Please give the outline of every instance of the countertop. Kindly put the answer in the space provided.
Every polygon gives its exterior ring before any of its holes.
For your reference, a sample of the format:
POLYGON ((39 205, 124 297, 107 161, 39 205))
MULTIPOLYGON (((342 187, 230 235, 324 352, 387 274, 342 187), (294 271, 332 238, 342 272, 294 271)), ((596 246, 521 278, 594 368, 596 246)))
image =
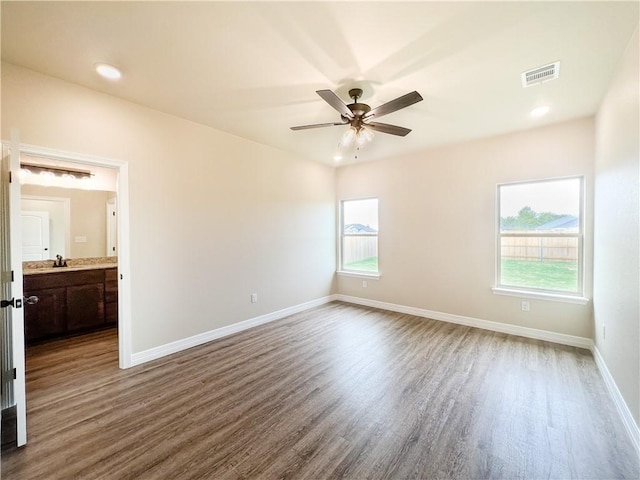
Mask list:
POLYGON ((112 263, 93 264, 89 265, 84 265, 61 267, 35 268, 23 269, 23 275, 32 275, 54 273, 58 273, 89 270, 98 269, 117 268, 117 264, 112 263))
POLYGON ((91 270, 100 269, 117 268, 117 257, 99 257, 97 258, 90 258, 68 259, 66 267, 53 267, 54 260, 41 261, 23 262, 23 275, 33 275, 91 270))

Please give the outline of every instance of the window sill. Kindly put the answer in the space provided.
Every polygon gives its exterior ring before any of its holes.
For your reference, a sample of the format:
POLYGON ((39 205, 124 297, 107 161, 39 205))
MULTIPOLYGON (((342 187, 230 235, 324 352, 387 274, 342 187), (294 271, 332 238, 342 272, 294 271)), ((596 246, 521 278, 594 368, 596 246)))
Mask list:
POLYGON ((551 301, 584 305, 589 302, 589 298, 579 296, 575 296, 563 294, 556 294, 543 292, 539 292, 523 290, 511 289, 503 287, 492 287, 493 294, 512 296, 523 298, 537 299, 551 301))
POLYGON ((360 278, 375 279, 379 279, 381 275, 379 274, 381 273, 373 273, 359 272, 339 270, 335 272, 340 276, 360 278))

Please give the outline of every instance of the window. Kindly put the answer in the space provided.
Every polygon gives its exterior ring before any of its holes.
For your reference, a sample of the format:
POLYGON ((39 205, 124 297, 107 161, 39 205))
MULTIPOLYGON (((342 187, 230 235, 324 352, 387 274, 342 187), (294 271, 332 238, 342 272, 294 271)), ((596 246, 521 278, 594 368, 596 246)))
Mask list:
POLYGON ((341 270, 369 274, 378 274, 378 198, 369 198, 369 199, 345 200, 341 202, 341 270))
POLYGON ((575 177, 532 182, 498 185, 498 232, 497 287, 514 290, 565 295, 582 296, 583 220, 583 177, 575 177))

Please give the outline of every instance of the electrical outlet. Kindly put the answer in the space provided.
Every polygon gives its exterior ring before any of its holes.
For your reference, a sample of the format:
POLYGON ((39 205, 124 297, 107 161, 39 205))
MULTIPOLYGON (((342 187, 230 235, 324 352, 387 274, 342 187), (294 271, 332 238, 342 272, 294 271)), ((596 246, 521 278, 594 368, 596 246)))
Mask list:
POLYGON ((363 280, 362 282, 362 286, 363 288, 367 288, 368 286, 368 284, 366 280, 363 280))
POLYGON ((530 311, 530 305, 529 301, 525 300, 522 300, 521 305, 521 309, 526 312, 530 311))
POLYGON ((258 299, 257 293, 252 293, 251 296, 251 303, 257 303, 258 299))

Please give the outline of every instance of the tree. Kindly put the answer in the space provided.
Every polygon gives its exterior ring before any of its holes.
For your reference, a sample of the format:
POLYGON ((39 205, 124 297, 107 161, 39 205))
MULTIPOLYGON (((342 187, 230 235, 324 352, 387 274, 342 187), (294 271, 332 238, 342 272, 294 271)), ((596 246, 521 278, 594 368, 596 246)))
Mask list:
POLYGON ((558 214, 550 212, 537 213, 530 206, 525 206, 519 211, 517 216, 500 217, 500 226, 502 230, 531 230, 563 216, 563 214, 558 214))

